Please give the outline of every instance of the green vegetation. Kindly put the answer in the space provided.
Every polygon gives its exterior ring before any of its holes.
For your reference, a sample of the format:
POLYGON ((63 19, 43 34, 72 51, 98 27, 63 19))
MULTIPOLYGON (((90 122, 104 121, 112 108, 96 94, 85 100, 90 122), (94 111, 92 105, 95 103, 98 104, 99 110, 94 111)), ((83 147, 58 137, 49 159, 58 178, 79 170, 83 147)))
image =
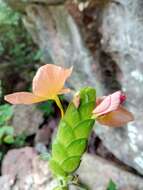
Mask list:
POLYGON ((109 181, 111 182, 109 182, 107 190, 117 190, 117 187, 115 183, 111 180, 109 181))
POLYGON ((0 108, 0 144, 5 143, 10 144, 14 143, 14 131, 12 127, 8 125, 8 123, 11 118, 13 114, 13 107, 7 104, 3 104, 5 105, 1 105, 0 108))

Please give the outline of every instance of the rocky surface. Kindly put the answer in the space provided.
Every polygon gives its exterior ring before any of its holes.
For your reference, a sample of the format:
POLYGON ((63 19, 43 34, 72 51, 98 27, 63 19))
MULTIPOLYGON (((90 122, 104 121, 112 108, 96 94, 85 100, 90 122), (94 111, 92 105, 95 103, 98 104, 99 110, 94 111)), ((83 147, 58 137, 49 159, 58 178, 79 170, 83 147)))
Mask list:
POLYGON ((143 179, 132 174, 119 168, 112 163, 106 161, 97 156, 95 157, 96 156, 85 155, 82 162, 80 167, 78 171, 81 179, 86 185, 87 183, 89 187, 94 190, 94 189, 99 190, 106 190, 108 184, 111 179, 117 184, 117 189, 122 190, 126 190, 126 188, 131 188, 135 190, 136 189, 143 189, 143 179))
POLYGON ((48 185, 51 180, 51 176, 50 171, 49 171, 47 162, 42 161, 37 154, 34 149, 30 147, 25 147, 27 148, 16 149, 9 151, 7 155, 6 155, 2 165, 2 176, 0 179, 1 188, 4 190, 21 190, 19 189, 27 190, 31 189, 32 190, 40 190, 44 189, 46 190, 48 185))
MULTIPOLYGON (((26 190, 53 190, 53 188, 56 184, 56 181, 53 181, 51 174, 49 170, 47 161, 42 161, 36 153, 34 149, 27 146, 26 148, 11 150, 6 156, 3 162, 2 167, 2 177, 0 177, 0 187, 4 190, 21 190, 19 189, 26 190)), ((116 183, 119 190, 137 190, 135 189, 142 190, 143 188, 143 179, 119 168, 111 163, 104 160, 96 156, 92 156, 88 154, 84 155, 82 163, 77 173, 79 174, 81 182, 83 182, 92 190, 106 190, 108 184, 111 178, 116 183)), ((71 190, 79 190, 75 187, 71 187, 71 190)))
POLYGON ((43 116, 42 112, 38 110, 35 106, 36 105, 17 105, 19 106, 14 106, 14 115, 11 124, 14 128, 15 132, 15 135, 19 135, 23 134, 27 135, 31 135, 35 134, 38 130, 39 126, 43 121, 43 116))
POLYGON ((120 129, 113 129, 105 127, 100 127, 96 132, 101 138, 108 149, 116 155, 119 159, 133 167, 137 170, 143 175, 143 127, 142 129, 143 121, 143 116, 142 118, 143 110, 143 106, 142 101, 143 95, 142 91, 143 77, 143 64, 142 60, 143 50, 143 43, 142 45, 143 37, 143 17, 142 11, 143 5, 141 0, 136 1, 132 0, 125 1, 119 0, 119 5, 112 3, 104 10, 102 20, 101 29, 102 37, 101 46, 102 50, 110 55, 120 69, 120 73, 121 77, 117 79, 121 83, 122 89, 127 93, 127 106, 129 110, 133 113, 135 117, 135 122, 129 123, 127 127, 120 129))

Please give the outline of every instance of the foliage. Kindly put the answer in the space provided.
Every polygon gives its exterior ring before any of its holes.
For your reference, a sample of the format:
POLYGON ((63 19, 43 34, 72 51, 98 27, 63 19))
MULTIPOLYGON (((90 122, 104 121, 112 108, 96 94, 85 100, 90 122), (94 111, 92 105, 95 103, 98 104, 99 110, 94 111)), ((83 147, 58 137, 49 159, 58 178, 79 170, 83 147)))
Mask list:
POLYGON ((3 25, 1 24, 8 25, 17 25, 19 21, 19 13, 15 12, 12 11, 10 7, 7 6, 4 2, 0 2, 1 3, 0 10, 0 24, 3 25))
POLYGON ((13 114, 13 107, 7 104, 3 104, 5 105, 1 105, 0 108, 0 144, 4 143, 11 144, 14 142, 14 136, 13 138, 14 132, 14 131, 12 127, 7 125, 8 123, 8 122, 12 116, 13 114))
POLYGON ((94 124, 94 119, 91 118, 93 107, 94 109, 95 103, 95 98, 96 94, 94 89, 89 87, 82 89, 78 96, 80 97, 74 97, 80 99, 80 104, 78 108, 73 102, 70 103, 64 116, 61 120, 59 126, 56 138, 53 143, 52 146, 52 155, 49 164, 54 175, 63 179, 63 184, 67 185, 68 181, 68 177, 78 168, 81 161, 81 158, 86 149, 87 145, 88 138, 90 134, 92 128, 94 124))
POLYGON ((50 101, 44 102, 38 105, 38 109, 39 109, 43 112, 46 117, 53 114, 54 113, 53 106, 53 101, 52 101, 48 100, 50 101))
POLYGON ((26 136, 24 134, 16 137, 14 135, 14 130, 12 126, 9 126, 9 121, 11 118, 13 114, 13 106, 12 106, 8 104, 3 104, 5 105, 0 105, 0 144, 4 143, 9 144, 14 144, 16 146, 22 146, 24 144, 26 136))
POLYGON ((14 129, 13 127, 9 125, 9 120, 12 118, 13 114, 13 106, 12 106, 8 104, 3 104, 5 105, 0 105, 0 147, 1 145, 0 154, 0 161, 1 161, 3 157, 6 152, 7 149, 5 145, 11 146, 10 145, 13 147, 21 147, 25 144, 26 136, 24 134, 17 136, 15 136, 14 129))
POLYGON ((6 125, 8 121, 9 121, 13 114, 13 106, 11 106, 8 104, 3 104, 5 105, 1 105, 0 108, 0 126, 5 125, 6 125))
POLYGON ((117 187, 115 183, 111 180, 110 181, 108 185, 107 190, 117 190, 117 187))
POLYGON ((22 22, 22 16, 19 12, 14 11, 9 7, 5 4, 3 2, 0 8, 0 58, 6 61, 9 61, 16 65, 20 67, 20 65, 30 64, 36 61, 39 61, 42 55, 41 51, 34 45, 32 40, 30 36, 25 29, 22 22))

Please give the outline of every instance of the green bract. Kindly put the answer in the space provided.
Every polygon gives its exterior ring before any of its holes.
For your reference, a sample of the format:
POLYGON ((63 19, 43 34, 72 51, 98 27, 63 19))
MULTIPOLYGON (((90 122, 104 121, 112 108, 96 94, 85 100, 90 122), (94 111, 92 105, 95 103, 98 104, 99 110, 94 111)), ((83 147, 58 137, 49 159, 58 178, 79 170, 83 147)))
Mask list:
POLYGON ((56 137, 52 145, 52 152, 51 157, 49 163, 51 169, 54 175, 59 178, 61 177, 65 178, 72 174, 79 166, 81 161, 81 158, 87 147, 88 138, 90 134, 95 121, 95 120, 91 118, 93 109, 94 109, 95 105, 96 97, 96 90, 90 87, 86 87, 81 90, 78 95, 79 99, 79 102, 77 102, 77 106, 75 103, 71 102, 68 107, 66 112, 63 118, 61 119, 56 137))

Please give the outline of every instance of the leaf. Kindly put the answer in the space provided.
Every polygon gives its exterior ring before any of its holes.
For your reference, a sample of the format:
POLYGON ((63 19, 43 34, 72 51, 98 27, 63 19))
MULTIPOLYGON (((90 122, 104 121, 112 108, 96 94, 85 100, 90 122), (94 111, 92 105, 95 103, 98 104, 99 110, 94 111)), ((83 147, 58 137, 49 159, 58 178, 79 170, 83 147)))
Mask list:
POLYGON ((53 101, 46 101, 48 102, 45 102, 38 104, 37 108, 38 107, 43 113, 44 111, 44 115, 47 116, 52 115, 54 113, 53 106, 53 101))
POLYGON ((87 118, 91 117, 91 113, 94 108, 95 104, 95 102, 91 102, 83 104, 80 108, 80 112, 79 110, 80 114, 80 117, 84 119, 89 119, 87 118))
POLYGON ((74 157, 70 157, 65 160, 61 165, 61 166, 65 172, 71 173, 75 171, 78 167, 80 162, 80 157, 78 156, 72 156, 74 157))
POLYGON ((117 190, 117 187, 115 183, 111 180, 110 181, 108 185, 107 190, 117 190))
POLYGON ((58 141, 62 144, 66 146, 68 146, 75 138, 72 128, 63 120, 60 122, 58 133, 57 136, 58 141))
POLYGON ((8 104, 3 104, 5 105, 1 105, 0 108, 0 125, 2 125, 6 124, 7 121, 12 117, 13 113, 13 106, 12 106, 8 104))
POLYGON ((81 156, 85 151, 87 143, 87 140, 85 139, 78 139, 74 141, 67 147, 67 149, 68 155, 71 156, 81 156))
POLYGON ((96 92, 94 88, 90 87, 86 87, 82 89, 81 88, 80 95, 80 100, 81 106, 84 104, 91 102, 94 102, 95 105, 96 92))
POLYGON ((63 145, 56 141, 56 143, 55 141, 52 145, 52 158, 59 163, 59 164, 65 160, 65 157, 69 157, 68 156, 67 152, 63 146, 63 145))
POLYGON ((62 176, 66 177, 67 175, 67 174, 58 163, 51 159, 49 162, 49 165, 52 170, 53 174, 56 176, 62 176))
POLYGON ((65 114, 64 119, 68 122, 71 127, 74 127, 76 125, 78 125, 76 124, 80 122, 80 116, 78 111, 73 103, 69 103, 71 104, 69 105, 65 114))
POLYGON ((14 142, 14 131, 13 127, 9 126, 2 126, 4 127, 0 127, 0 144, 4 143, 2 142, 9 144, 13 144, 14 142))
POLYGON ((9 126, 2 126, 4 127, 0 127, 0 139, 5 135, 9 135, 14 136, 14 131, 13 127, 9 126))
POLYGON ((75 125, 74 132, 77 138, 88 138, 91 132, 91 130, 94 124, 95 120, 91 119, 87 119, 89 120, 85 120, 81 122, 76 126, 75 125))
POLYGON ((40 50, 38 50, 35 54, 35 56, 33 58, 34 61, 36 61, 40 60, 43 55, 43 52, 40 50))
POLYGON ((3 141, 8 144, 13 144, 14 142, 14 137, 10 135, 7 135, 4 139, 3 141))

